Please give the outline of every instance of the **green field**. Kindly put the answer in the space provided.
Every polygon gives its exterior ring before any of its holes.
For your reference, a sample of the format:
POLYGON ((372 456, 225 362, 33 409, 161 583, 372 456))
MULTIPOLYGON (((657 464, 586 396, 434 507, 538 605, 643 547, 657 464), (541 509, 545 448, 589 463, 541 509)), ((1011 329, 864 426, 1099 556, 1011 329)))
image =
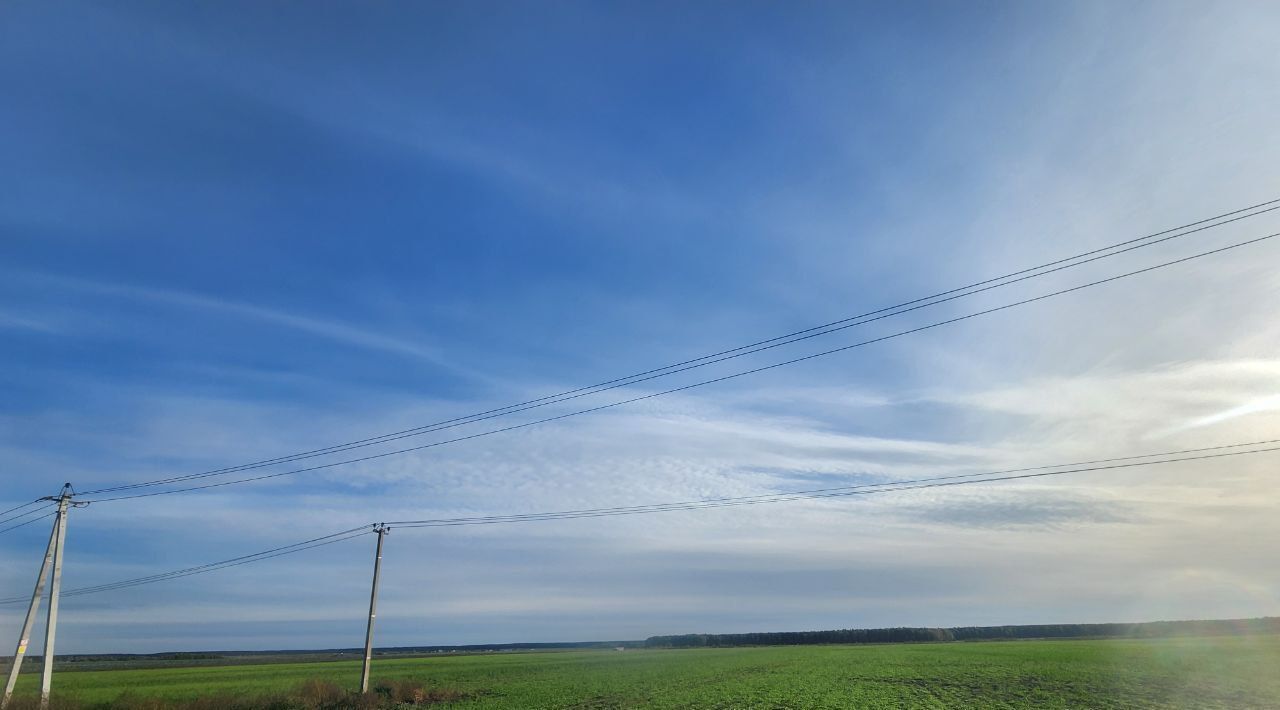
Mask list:
MULTIPOLYGON (((516 653, 375 660, 374 680, 410 679, 437 688, 460 691, 465 699, 432 705, 443 708, 960 708, 1280 708, 1280 636, 1254 636, 1198 639, 1025 641, 924 644, 516 653)), ((123 694, 180 701, 220 694, 251 695, 296 688, 308 679, 325 678, 349 687, 359 678, 357 662, 335 662, 68 672, 55 674, 55 696, 92 704, 116 700, 123 694)), ((29 695, 35 690, 38 676, 23 675, 18 692, 29 695)))

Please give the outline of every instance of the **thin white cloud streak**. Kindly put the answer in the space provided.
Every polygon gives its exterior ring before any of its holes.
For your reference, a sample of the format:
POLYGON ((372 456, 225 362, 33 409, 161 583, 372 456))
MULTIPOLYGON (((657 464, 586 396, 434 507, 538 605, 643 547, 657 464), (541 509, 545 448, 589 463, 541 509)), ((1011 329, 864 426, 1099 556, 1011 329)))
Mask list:
POLYGON ((187 292, 149 287, 109 283, 57 275, 25 273, 21 277, 38 282, 43 286, 124 298, 178 308, 200 310, 221 315, 263 322, 316 336, 340 344, 421 359, 457 372, 470 372, 446 359, 438 350, 421 344, 338 322, 300 315, 252 304, 187 292))
POLYGON ((1180 429, 1187 429, 1211 426, 1248 415, 1280 410, 1280 395, 1275 395, 1268 397, 1258 398, 1237 406, 1189 422, 1180 429))
MULTIPOLYGON (((707 216, 706 187, 697 199, 688 186, 657 179, 642 180, 630 174, 612 174, 571 163, 565 150, 555 147, 564 137, 556 134, 538 135, 532 126, 527 126, 518 140, 508 126, 493 126, 487 131, 472 117, 451 116, 436 102, 419 101, 412 92, 372 91, 365 82, 318 81, 314 74, 282 69, 276 63, 229 55, 219 47, 208 45, 202 37, 186 34, 136 15, 125 19, 96 8, 96 20, 126 28, 146 25, 149 39, 162 45, 169 54, 183 59, 187 69, 259 103, 293 115, 307 124, 324 127, 343 139, 414 152, 425 161, 444 163, 507 189, 514 196, 567 215, 616 228, 617 220, 638 213, 688 220, 707 216)), ((735 209, 720 209, 715 214, 720 220, 734 215, 735 209)))
POLYGON ((1268 432, 1279 433, 1280 418, 1266 415, 1279 409, 1275 397, 1256 399, 1256 392, 1274 390, 1280 381, 1280 359, 1205 359, 1138 369, 1100 368, 1099 372, 1027 378, 1017 385, 961 394, 938 392, 926 395, 926 399, 1020 418, 1025 428, 1016 438, 1031 441, 1039 437, 1082 442, 1081 449, 1105 441, 1127 442, 1131 446, 1144 442, 1155 447, 1192 428, 1202 428, 1236 419, 1236 427, 1212 432, 1212 441, 1268 437, 1268 432))
POLYGON ((2 312, 0 312, 0 328, 6 328, 30 330, 47 333, 55 333, 59 332, 59 328, 48 322, 2 312))

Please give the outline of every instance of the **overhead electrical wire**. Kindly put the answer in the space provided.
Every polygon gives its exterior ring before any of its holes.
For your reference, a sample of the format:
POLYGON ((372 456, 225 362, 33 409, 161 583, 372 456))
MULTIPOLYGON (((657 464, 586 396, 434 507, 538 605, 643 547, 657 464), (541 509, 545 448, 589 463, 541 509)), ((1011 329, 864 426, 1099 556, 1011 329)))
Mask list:
MULTIPOLYGON (((65 590, 59 595, 63 597, 73 597, 142 585, 210 572, 299 552, 344 541, 372 533, 372 526, 366 525, 296 543, 212 563, 104 584, 65 590)), ((6 605, 29 601, 29 597, 14 597, 0 600, 0 605, 6 605)))
MULTIPOLYGON (((1280 451, 1280 446, 1238 451, 1226 450, 1280 443, 1280 439, 1257 441, 1146 454, 978 473, 960 474, 750 496, 729 497, 644 505, 557 511, 539 513, 396 521, 370 524, 250 554, 196 566, 108 583, 71 589, 61 593, 66 598, 139 586, 211 572, 295 553, 356 538, 373 533, 378 526, 400 529, 481 525, 604 517, 767 504, 833 498, 1036 478, 1087 472, 1169 464, 1280 451)), ((0 599, 0 606, 29 601, 28 596, 0 599)))
MULTIPOLYGON (((55 506, 49 499, 41 498, 29 502, 22 505, 16 506, 0 513, 0 526, 4 525, 41 512, 55 506), (45 506, 22 512, 15 512, 31 506, 41 504, 42 502, 45 506)), ((31 520, 20 524, 0 528, 0 534, 16 529, 20 528, 35 520, 31 520)), ((49 516, 41 516, 37 520, 49 516)))
MULTIPOLYGON (((91 503, 134 499, 216 488, 282 477, 374 460, 525 428, 689 390, 838 353, 1029 304, 1078 291, 1265 241, 1280 236, 1278 232, 1078 285, 878 337, 706 380, 562 414, 411 447, 297 469, 187 487, 90 499, 91 503)), ((161 481, 130 485, 131 489, 160 485, 161 481)), ((84 495, 122 489, 118 488, 87 491, 84 495)), ((203 475, 188 477, 184 481, 211 476, 203 475)))
POLYGON ((3 516, 18 510, 35 505, 45 500, 44 498, 38 498, 28 502, 11 508, 4 511, 0 512, 0 516, 3 516))
MULTIPOLYGON (((34 515, 38 514, 51 508, 55 508, 57 504, 48 503, 43 507, 37 508, 2 518, 0 518, 0 526, 34 515)), ((0 534, 10 529, 13 529, 21 526, 12 526, 12 527, 0 529, 0 534)))
POLYGON ((20 528, 50 517, 56 514, 56 511, 53 511, 27 521, 13 525, 0 529, 0 533, 4 533, 16 529, 20 528))
MULTIPOLYGON (((24 504, 13 507, 0 513, 0 526, 34 515, 51 508, 56 508, 56 496, 38 498, 24 504), (18 511, 31 506, 40 504, 44 506, 26 512, 16 513, 18 511)), ((43 518, 48 517, 53 513, 16 525, 0 528, 0 534, 19 528, 43 518)))
POLYGON ((358 449, 492 419, 633 385, 841 331, 850 328, 963 298, 1175 239, 1280 209, 1280 198, 1172 228, 960 287, 775 337, 658 368, 555 394, 481 412, 382 435, 280 457, 196 473, 85 491, 84 496, 156 486, 214 477, 358 449))
POLYGON ((16 513, 5 517, 0 517, 0 524, 13 520, 28 516, 38 512, 46 507, 50 507, 56 504, 46 501, 42 501, 46 504, 44 506, 23 512, 16 513))
MULTIPOLYGON (((993 472, 955 475, 779 493, 659 504, 498 516, 483 516, 401 521, 389 521, 383 524, 393 528, 442 527, 602 517, 764 504, 863 495, 899 491, 1047 477, 1067 474, 1128 468, 1280 451, 1277 447, 1145 461, 1129 460, 1164 455, 1160 454, 1104 460, 1129 462, 1047 471, 1043 469, 1077 466, 1082 464, 1063 464, 993 472)), ((1216 449, 1230 447, 1210 447, 1216 449)))
MULTIPOLYGON (((35 499, 0 512, 0 525, 40 512, 43 508, 10 516, 10 514, 32 506, 44 504, 46 508, 56 506, 56 496, 47 496, 35 499)), ((23 526, 21 524, 7 528, 0 529, 0 533, 23 526)))

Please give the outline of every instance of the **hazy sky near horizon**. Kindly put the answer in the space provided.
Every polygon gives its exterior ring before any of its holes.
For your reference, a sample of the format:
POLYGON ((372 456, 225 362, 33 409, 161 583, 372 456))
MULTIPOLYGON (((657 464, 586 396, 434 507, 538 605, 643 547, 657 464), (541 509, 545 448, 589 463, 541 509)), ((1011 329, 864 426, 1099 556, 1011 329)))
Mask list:
MULTIPOLYGON (((1265 2, 1037 3, 98 3, 14 1, 0 12, 0 510, 72 483, 82 490, 232 466, 489 409, 790 332, 1280 197, 1280 60, 1273 41, 1280 5, 1265 2)), ((1081 292, 667 397, 398 456, 210 491, 91 505, 71 516, 64 586, 77 588, 236 556, 376 521, 542 511, 747 495, 1091 459, 1280 438, 1280 239, 1081 292)), ((643 638, 652 634, 860 627, 1116 621, 1280 615, 1278 453, 1248 457, 878 496, 627 517, 393 532, 387 540, 378 645, 643 638)), ((59 652, 352 647, 362 643, 372 537, 212 574, 63 601, 59 652)), ((452 431, 459 436, 615 401, 872 338, 1279 231, 1277 212, 1040 279, 694 372, 452 431)), ((47 531, 42 522, 0 535, 0 598, 29 593, 47 531)), ((17 635, 22 607, 0 607, 0 644, 17 635)))

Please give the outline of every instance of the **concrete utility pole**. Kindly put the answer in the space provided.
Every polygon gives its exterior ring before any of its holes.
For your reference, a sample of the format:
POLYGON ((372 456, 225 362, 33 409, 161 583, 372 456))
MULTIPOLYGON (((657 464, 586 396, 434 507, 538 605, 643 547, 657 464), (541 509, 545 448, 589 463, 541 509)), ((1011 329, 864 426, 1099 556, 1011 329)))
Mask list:
POLYGON ((66 528, 67 513, 70 507, 81 507, 88 504, 72 502, 74 491, 68 482, 59 495, 42 499, 56 502, 58 506, 49 541, 10 669, 3 697, 0 701, 0 710, 8 705, 28 646, 31 633, 43 593, 45 582, 50 565, 53 570, 42 663, 41 709, 49 706, 61 575, 66 528))
POLYGON ((59 497, 57 514, 55 519, 56 531, 56 543, 53 556, 53 567, 42 660, 41 709, 47 708, 50 700, 52 674, 55 656, 55 642, 65 538, 67 513, 70 496, 64 487, 64 493, 59 497))
POLYGON ((45 555, 43 559, 29 606, 16 648, 5 688, 3 698, 0 702, 0 709, 8 706, 28 645, 31 633, 43 594, 47 572, 53 557, 58 533, 58 525, 56 520, 51 531, 45 555))
POLYGON ((377 535, 376 552, 371 592, 360 688, 360 692, 363 694, 368 692, 373 644, 373 634, 376 615, 376 608, 384 539, 391 529, 384 524, 380 523, 373 528, 377 535))

